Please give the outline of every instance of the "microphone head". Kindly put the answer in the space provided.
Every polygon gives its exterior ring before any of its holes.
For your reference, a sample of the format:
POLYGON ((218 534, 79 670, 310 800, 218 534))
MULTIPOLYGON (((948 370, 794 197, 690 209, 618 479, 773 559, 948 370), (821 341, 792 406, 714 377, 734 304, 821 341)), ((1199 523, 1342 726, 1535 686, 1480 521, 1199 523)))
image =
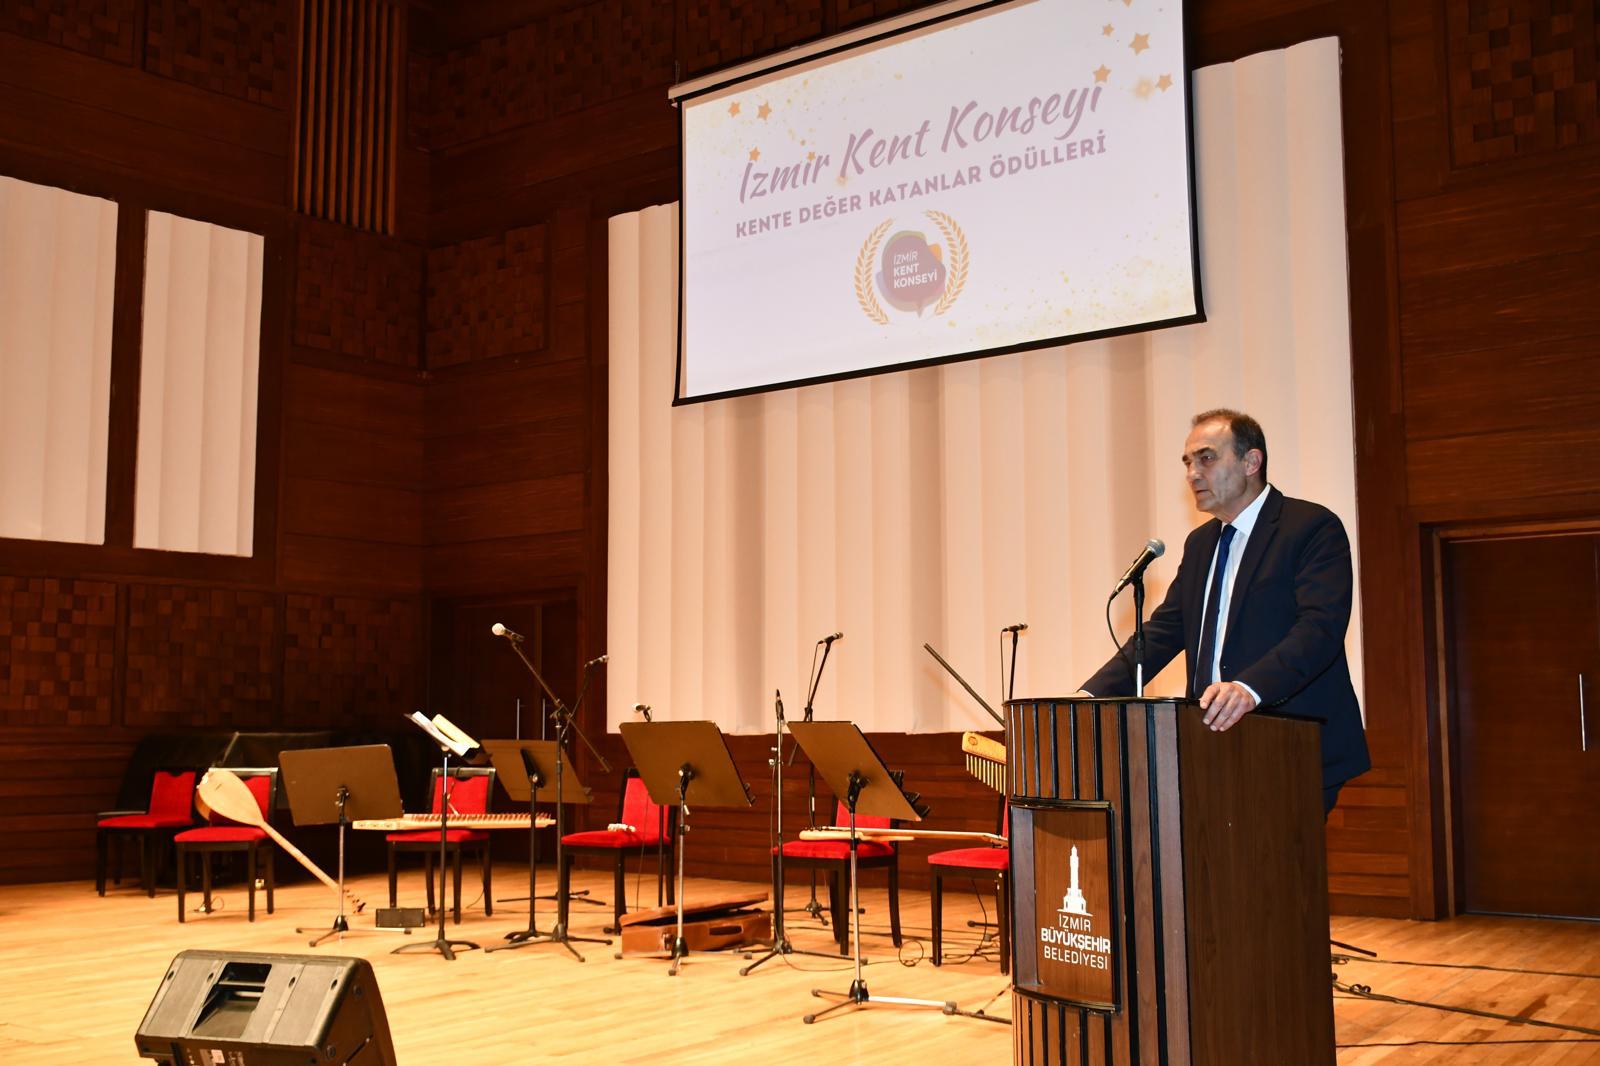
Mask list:
POLYGON ((1147 543, 1146 548, 1151 552, 1152 557, 1159 558, 1164 554, 1165 548, 1164 542, 1157 538, 1151 538, 1147 543))
POLYGON ((825 637, 820 643, 830 643, 837 640, 842 639, 843 635, 842 631, 833 633, 825 637))
POLYGON ((608 654, 603 654, 592 661, 597 664, 603 664, 607 662, 609 657, 608 654))
POLYGON ((502 623, 496 622, 491 627, 491 633, 496 636, 503 636, 507 633, 507 629, 502 623))

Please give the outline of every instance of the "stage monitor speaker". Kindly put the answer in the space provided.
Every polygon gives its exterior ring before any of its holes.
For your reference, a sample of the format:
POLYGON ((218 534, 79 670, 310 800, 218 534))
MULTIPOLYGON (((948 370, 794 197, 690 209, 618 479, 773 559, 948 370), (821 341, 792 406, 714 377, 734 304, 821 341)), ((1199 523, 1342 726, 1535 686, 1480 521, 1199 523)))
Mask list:
POLYGON ((174 958, 135 1036, 139 1056, 171 1066, 393 1066, 396 1060, 386 1015, 372 966, 367 960, 347 957, 187 950, 174 958))

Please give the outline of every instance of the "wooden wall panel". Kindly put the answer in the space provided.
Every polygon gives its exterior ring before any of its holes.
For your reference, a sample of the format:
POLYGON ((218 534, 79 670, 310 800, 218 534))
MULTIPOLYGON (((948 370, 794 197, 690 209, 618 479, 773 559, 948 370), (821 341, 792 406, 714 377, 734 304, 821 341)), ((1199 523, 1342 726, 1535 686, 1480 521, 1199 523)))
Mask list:
POLYGON ((541 350, 546 344, 548 229, 545 225, 519 226, 497 235, 431 249, 428 254, 426 362, 430 369, 440 369, 464 363, 541 350))
POLYGON ((397 717, 418 709, 421 692, 422 607, 419 600, 300 594, 290 593, 285 599, 282 727, 312 729, 392 728, 397 717))
POLYGON ((678 5, 680 19, 678 53, 684 77, 690 77, 761 55, 774 52, 823 35, 825 28, 825 6, 822 0, 798 0, 792 3, 775 3, 763 0, 682 0, 678 5))
POLYGON ((331 223, 304 218, 297 223, 297 259, 293 343, 305 348, 414 369, 420 365, 424 250, 420 246, 331 223))
POLYGON ((135 584, 128 586, 128 640, 124 722, 134 727, 162 730, 202 727, 248 729, 273 728, 278 694, 277 608, 274 596, 265 592, 219 588, 135 584))
POLYGON ((19 35, 116 63, 133 64, 136 53, 136 17, 140 4, 138 0, 15 0, 0 6, 0 31, 19 35))
POLYGON ((0 577, 0 721, 8 729, 26 726, 104 727, 112 724, 114 707, 117 600, 115 586, 110 582, 48 578, 0 577))
POLYGON ((146 33, 143 51, 145 70, 204 89, 277 109, 289 107, 294 40, 293 21, 297 0, 236 0, 223 4, 198 0, 147 0, 145 7, 146 33))

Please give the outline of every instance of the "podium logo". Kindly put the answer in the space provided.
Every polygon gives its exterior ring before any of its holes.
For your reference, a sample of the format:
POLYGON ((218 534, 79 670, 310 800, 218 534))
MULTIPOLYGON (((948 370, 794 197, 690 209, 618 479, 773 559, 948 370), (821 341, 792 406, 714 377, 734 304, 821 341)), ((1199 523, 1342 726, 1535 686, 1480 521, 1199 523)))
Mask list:
POLYGON ((855 295, 864 314, 880 326, 892 321, 883 303, 897 311, 921 315, 931 308, 931 315, 942 315, 955 303, 966 283, 971 254, 964 234, 953 218, 944 212, 930 210, 923 213, 932 222, 943 243, 932 242, 924 231, 902 230, 889 234, 895 219, 886 219, 872 230, 858 252, 854 275, 855 295))
POLYGON ((1098 931, 1080 882, 1080 862, 1078 848, 1074 845, 1070 852, 1070 882, 1056 915, 1056 925, 1039 927, 1042 957, 1046 959, 1072 966, 1098 970, 1108 970, 1110 965, 1111 938, 1098 931))

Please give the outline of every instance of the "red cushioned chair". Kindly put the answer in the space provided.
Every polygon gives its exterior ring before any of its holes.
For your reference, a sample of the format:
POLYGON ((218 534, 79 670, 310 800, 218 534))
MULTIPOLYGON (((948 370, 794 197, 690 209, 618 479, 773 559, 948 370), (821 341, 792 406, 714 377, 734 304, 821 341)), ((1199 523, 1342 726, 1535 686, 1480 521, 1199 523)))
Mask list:
POLYGON ((632 827, 632 831, 598 830, 567 834, 562 838, 563 856, 559 876, 558 899, 565 900, 569 894, 571 867, 576 856, 607 856, 614 865, 614 921, 604 932, 615 933, 620 930, 620 919, 626 911, 625 861, 635 848, 642 855, 645 849, 663 846, 666 860, 658 874, 658 893, 663 879, 666 900, 669 905, 675 903, 675 882, 670 872, 675 861, 676 808, 656 804, 650 799, 645 784, 634 768, 626 772, 616 823, 632 827))
MULTIPOLYGON (((180 923, 186 921, 185 900, 188 877, 188 855, 194 853, 200 860, 205 911, 210 912, 212 897, 211 856, 216 853, 243 852, 246 859, 246 882, 248 897, 248 921, 254 921, 256 875, 259 863, 264 862, 267 914, 273 913, 275 882, 271 842, 264 829, 234 821, 213 811, 204 826, 176 833, 178 915, 180 923)), ((251 791, 264 818, 270 818, 276 798, 277 768, 229 768, 251 791)))
MULTIPOLYGON (((773 863, 783 861, 786 880, 790 868, 820 870, 828 875, 830 904, 835 936, 841 955, 850 955, 849 881, 849 841, 816 841, 796 840, 783 843, 781 859, 774 848, 773 863)), ((902 942, 899 909, 898 844, 864 840, 857 845, 857 874, 885 868, 888 872, 889 906, 892 941, 897 948, 902 942)), ((892 828, 892 820, 883 817, 857 816, 857 828, 892 828)), ((838 802, 834 826, 849 827, 849 813, 844 803, 838 802)))
MULTIPOLYGON (((490 849, 491 834, 488 830, 446 828, 445 856, 453 868, 453 922, 458 925, 461 920, 462 853, 465 849, 475 851, 480 861, 485 916, 492 916, 492 869, 490 849)), ((433 913, 435 902, 433 865, 440 852, 440 833, 436 830, 391 833, 387 835, 389 904, 395 907, 397 895, 397 855, 403 853, 422 854, 428 913, 433 913)), ((451 816, 489 813, 496 771, 492 768, 459 767, 451 770, 452 785, 449 794, 451 816)), ((431 780, 432 805, 429 813, 437 814, 442 810, 441 770, 434 769, 431 780)))
POLYGON ((142 812, 104 812, 97 822, 96 845, 96 888, 100 896, 105 896, 108 846, 115 850, 114 883, 121 884, 121 843, 124 838, 136 838, 139 847, 141 882, 149 897, 153 898, 156 873, 169 842, 178 831, 194 825, 193 802, 196 774, 193 769, 161 769, 153 774, 148 808, 142 812))
MULTIPOLYGON (((984 846, 949 850, 933 853, 928 858, 932 879, 931 908, 932 932, 932 962, 936 967, 942 964, 942 905, 943 877, 954 877, 993 882, 996 889, 1000 971, 1003 975, 1009 973, 1010 957, 1009 931, 1010 911, 1008 876, 1009 848, 984 846)), ((1009 808, 1002 799, 1001 835, 1009 836, 1009 808)))

